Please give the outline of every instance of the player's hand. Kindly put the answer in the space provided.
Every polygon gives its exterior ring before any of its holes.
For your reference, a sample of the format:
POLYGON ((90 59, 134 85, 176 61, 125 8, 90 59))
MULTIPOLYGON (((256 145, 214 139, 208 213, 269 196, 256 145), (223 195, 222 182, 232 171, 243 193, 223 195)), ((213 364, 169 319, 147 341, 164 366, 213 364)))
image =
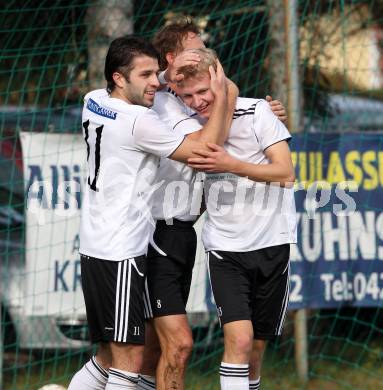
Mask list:
POLYGON ((271 96, 269 95, 266 96, 266 101, 269 103, 270 107, 273 112, 278 118, 278 119, 284 123, 286 123, 287 119, 287 115, 286 110, 283 104, 278 100, 273 100, 271 96))
POLYGON ((211 79, 210 88, 216 99, 217 98, 226 97, 227 95, 227 82, 225 74, 222 66, 218 59, 217 60, 217 68, 216 72, 212 66, 209 67, 210 77, 211 79))
POLYGON ((201 149, 193 150, 193 153, 197 154, 201 157, 194 157, 188 159, 188 166, 198 170, 210 173, 231 172, 235 166, 237 160, 233 157, 222 147, 212 143, 207 143, 208 148, 210 149, 209 151, 201 149))
POLYGON ((192 50, 185 50, 176 56, 172 64, 169 64, 165 74, 165 79, 171 82, 175 83, 179 82, 183 80, 184 75, 178 71, 184 66, 191 65, 197 65, 200 60, 199 54, 192 50))

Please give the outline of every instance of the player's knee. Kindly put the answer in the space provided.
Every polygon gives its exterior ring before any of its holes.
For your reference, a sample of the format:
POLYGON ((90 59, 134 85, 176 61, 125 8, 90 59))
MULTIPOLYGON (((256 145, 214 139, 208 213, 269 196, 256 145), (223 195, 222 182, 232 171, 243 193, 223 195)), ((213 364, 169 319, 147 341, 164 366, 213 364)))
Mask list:
POLYGON ((253 338, 252 335, 244 333, 237 333, 239 334, 231 335, 231 336, 228 341, 229 341, 229 345, 231 350, 235 353, 242 354, 250 354, 252 349, 253 338))
POLYGON ((169 346, 169 350, 168 351, 170 355, 172 355, 173 360, 177 361, 177 364, 185 365, 192 351, 193 347, 193 340, 191 335, 187 333, 181 333, 179 336, 173 339, 169 346))
POLYGON ((176 346, 175 347, 180 355, 183 359, 187 359, 190 355, 192 351, 193 345, 193 340, 190 334, 184 334, 183 337, 178 338, 178 341, 176 346))
POLYGON ((193 347, 193 341, 192 337, 188 335, 188 336, 184 338, 181 344, 181 351, 183 355, 187 358, 189 357, 192 351, 193 347))

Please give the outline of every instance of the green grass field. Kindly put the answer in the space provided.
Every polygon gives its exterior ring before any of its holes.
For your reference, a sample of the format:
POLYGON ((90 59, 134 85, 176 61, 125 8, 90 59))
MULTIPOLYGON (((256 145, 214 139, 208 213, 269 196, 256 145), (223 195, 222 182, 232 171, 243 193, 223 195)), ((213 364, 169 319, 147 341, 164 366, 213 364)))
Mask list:
MULTIPOLYGON (((277 390, 281 389, 286 390, 300 389, 315 390, 341 390, 345 389, 376 390, 383 389, 382 379, 383 375, 382 355, 379 359, 371 359, 358 366, 343 362, 339 359, 320 358, 310 360, 310 379, 306 386, 302 385, 296 375, 293 360, 280 357, 271 349, 266 355, 262 376, 262 389, 277 390)), ((75 354, 69 350, 67 353, 38 355, 33 355, 28 353, 6 354, 4 377, 4 385, 3 390, 36 390, 46 384, 53 383, 67 385, 74 372, 85 362, 90 351, 81 351, 75 354)), ((199 360, 196 366, 192 362, 187 374, 186 389, 195 390, 219 390, 219 380, 217 369, 220 359, 221 347, 200 358, 203 353, 198 353, 199 360)), ((355 360, 358 359, 358 350, 354 350, 355 360)))

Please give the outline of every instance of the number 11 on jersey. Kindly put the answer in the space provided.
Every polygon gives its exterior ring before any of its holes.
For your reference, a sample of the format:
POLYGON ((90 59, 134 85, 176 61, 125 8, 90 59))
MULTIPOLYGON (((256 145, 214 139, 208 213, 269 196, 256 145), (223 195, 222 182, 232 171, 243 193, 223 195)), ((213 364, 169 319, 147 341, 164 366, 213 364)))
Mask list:
POLYGON ((92 190, 97 192, 98 190, 96 186, 97 179, 100 167, 101 149, 101 143, 102 131, 105 125, 99 125, 92 123, 88 120, 83 122, 84 134, 84 138, 87 145, 87 160, 89 168, 88 184, 92 190), (94 148, 94 176, 91 182, 91 168, 92 164, 89 160, 91 148, 89 141, 90 131, 95 131, 96 137, 94 148))

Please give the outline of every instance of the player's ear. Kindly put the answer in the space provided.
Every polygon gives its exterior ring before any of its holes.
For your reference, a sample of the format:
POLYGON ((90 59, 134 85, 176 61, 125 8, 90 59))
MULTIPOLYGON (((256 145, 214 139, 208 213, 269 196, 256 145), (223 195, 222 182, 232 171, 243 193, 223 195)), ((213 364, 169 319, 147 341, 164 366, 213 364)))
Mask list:
POLYGON ((172 65, 176 56, 175 55, 174 53, 168 52, 165 57, 168 63, 168 64, 172 65))
POLYGON ((117 72, 114 72, 112 76, 115 84, 116 84, 117 87, 122 88, 124 87, 126 81, 124 77, 121 73, 117 72))

